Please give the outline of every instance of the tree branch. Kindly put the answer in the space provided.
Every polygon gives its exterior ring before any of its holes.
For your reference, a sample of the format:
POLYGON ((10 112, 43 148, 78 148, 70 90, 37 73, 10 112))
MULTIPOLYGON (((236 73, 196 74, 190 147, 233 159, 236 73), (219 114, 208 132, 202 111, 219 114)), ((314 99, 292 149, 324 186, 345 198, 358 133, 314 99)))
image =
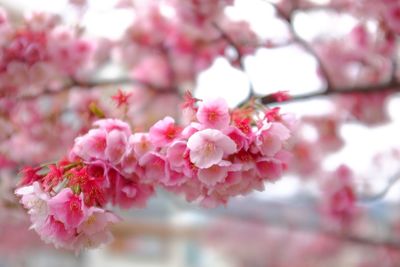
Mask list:
POLYGON ((383 189, 383 190, 373 195, 365 196, 360 196, 357 198, 361 201, 366 202, 371 202, 375 201, 380 200, 386 196, 386 195, 395 184, 400 181, 400 171, 390 177, 386 185, 383 189))
POLYGON ((289 31, 292 37, 294 42, 297 43, 316 60, 319 67, 321 73, 326 83, 326 90, 331 90, 329 89, 333 88, 333 83, 326 68, 321 59, 311 45, 298 34, 294 28, 292 15, 293 14, 295 9, 290 13, 292 14, 286 15, 276 4, 266 1, 270 4, 275 8, 278 17, 286 22, 288 26, 289 31))
MULTIPOLYGON (((213 25, 219 32, 221 35, 221 37, 229 43, 235 51, 237 55, 237 60, 239 64, 241 70, 247 75, 248 75, 245 68, 244 63, 244 57, 242 53, 241 52, 240 48, 230 36, 216 23, 214 21, 213 25)), ((249 83, 249 94, 244 101, 245 102, 249 101, 255 94, 255 91, 254 86, 250 78, 251 77, 248 77, 249 83)))
POLYGON ((28 100, 32 100, 37 98, 41 96, 46 96, 56 95, 70 90, 75 87, 79 87, 88 90, 92 90, 96 88, 103 87, 117 86, 124 85, 137 85, 142 86, 149 90, 155 91, 159 93, 168 92, 176 89, 172 88, 167 88, 156 86, 146 82, 133 79, 129 78, 120 78, 116 79, 105 80, 89 81, 78 81, 73 79, 60 88, 54 90, 46 89, 36 94, 28 95, 23 95, 15 98, 19 101, 28 100))
MULTIPOLYGON (((335 95, 344 95, 357 93, 361 93, 365 94, 383 92, 400 92, 400 82, 391 80, 391 81, 381 84, 363 86, 343 88, 329 88, 329 90, 324 91, 320 91, 308 93, 303 94, 295 95, 288 99, 280 102, 289 102, 300 101, 320 97, 335 95)), ((256 97, 263 105, 277 103, 278 101, 268 96, 256 97)))

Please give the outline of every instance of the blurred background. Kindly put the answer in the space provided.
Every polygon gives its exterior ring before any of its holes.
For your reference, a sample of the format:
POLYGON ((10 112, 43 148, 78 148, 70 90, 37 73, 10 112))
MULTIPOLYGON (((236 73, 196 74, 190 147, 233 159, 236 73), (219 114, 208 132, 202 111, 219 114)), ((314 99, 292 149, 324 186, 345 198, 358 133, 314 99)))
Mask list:
POLYGON ((6 12, 0 19, 7 17, 7 29, 0 28, 0 155, 0 267, 19 266, 142 266, 201 267, 206 266, 259 267, 400 266, 400 142, 398 136, 400 125, 398 53, 398 35, 400 31, 400 1, 346 0, 257 0, 211 1, 156 0, 128 1, 0 0, 0 8, 6 12), (45 245, 34 231, 29 231, 29 219, 13 194, 22 167, 57 160, 67 153, 75 137, 87 131, 94 120, 100 117, 116 117, 129 122, 133 130, 142 131, 164 116, 172 116, 183 122, 180 105, 185 90, 190 90, 195 97, 203 99, 223 97, 233 109, 254 97, 264 97, 263 104, 294 113, 299 120, 298 133, 292 146, 294 156, 285 176, 277 182, 267 184, 264 191, 235 198, 225 207, 206 209, 161 189, 144 209, 117 210, 124 220, 113 228, 114 242, 104 248, 85 251, 77 255, 45 245), (39 68, 16 66, 14 72, 2 66, 10 37, 36 27, 45 28, 59 53, 80 53, 67 68, 61 59, 39 68), (129 95, 128 105, 120 107, 113 99, 119 88, 129 95), (284 101, 268 98, 278 91, 286 91, 291 97, 284 101), (76 45, 77 50, 67 51, 68 45, 76 45))

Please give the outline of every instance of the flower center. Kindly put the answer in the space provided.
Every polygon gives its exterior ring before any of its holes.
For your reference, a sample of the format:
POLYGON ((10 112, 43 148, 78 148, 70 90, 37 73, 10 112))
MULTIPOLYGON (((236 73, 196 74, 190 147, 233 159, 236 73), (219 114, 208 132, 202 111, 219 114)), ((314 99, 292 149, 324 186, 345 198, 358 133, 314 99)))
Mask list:
POLYGON ((214 110, 210 111, 209 110, 208 119, 211 123, 212 122, 216 121, 218 116, 218 113, 214 110))
POLYGON ((204 151, 207 156, 213 153, 215 153, 213 152, 217 149, 216 148, 215 144, 210 142, 211 143, 207 143, 205 146, 205 151, 204 151))

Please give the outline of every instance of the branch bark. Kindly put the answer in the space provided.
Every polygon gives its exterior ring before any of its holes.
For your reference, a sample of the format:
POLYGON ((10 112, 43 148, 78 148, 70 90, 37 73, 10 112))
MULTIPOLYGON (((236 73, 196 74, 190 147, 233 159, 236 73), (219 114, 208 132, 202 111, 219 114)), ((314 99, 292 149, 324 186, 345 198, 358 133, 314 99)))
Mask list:
MULTIPOLYGON (((248 75, 245 68, 244 63, 244 57, 240 49, 239 45, 237 45, 233 39, 216 23, 213 23, 213 26, 218 30, 221 35, 221 37, 225 40, 230 44, 237 54, 237 60, 239 64, 240 68, 244 73, 248 75)), ((250 78, 251 77, 248 77, 249 83, 249 93, 245 101, 249 100, 255 96, 255 91, 254 86, 250 78)))
MULTIPOLYGON (((280 102, 292 102, 306 100, 314 98, 329 96, 338 95, 346 95, 358 93, 368 94, 372 93, 385 92, 400 92, 400 82, 394 81, 390 81, 385 83, 373 85, 362 86, 343 88, 329 88, 329 90, 324 91, 320 91, 308 93, 303 94, 295 95, 288 99, 280 102)), ((272 99, 268 96, 262 96, 258 97, 259 101, 265 105, 279 102, 274 99, 272 99)))
POLYGON ((119 78, 115 79, 106 80, 88 81, 82 81, 72 80, 60 88, 52 90, 46 89, 36 94, 28 95, 23 95, 15 98, 19 101, 28 100, 32 100, 42 96, 47 96, 56 95, 70 90, 74 88, 74 87, 78 87, 82 89, 91 90, 102 87, 114 87, 124 85, 138 85, 150 90, 160 93, 166 92, 170 92, 178 89, 172 88, 167 88, 156 86, 146 82, 133 79, 129 78, 119 78))

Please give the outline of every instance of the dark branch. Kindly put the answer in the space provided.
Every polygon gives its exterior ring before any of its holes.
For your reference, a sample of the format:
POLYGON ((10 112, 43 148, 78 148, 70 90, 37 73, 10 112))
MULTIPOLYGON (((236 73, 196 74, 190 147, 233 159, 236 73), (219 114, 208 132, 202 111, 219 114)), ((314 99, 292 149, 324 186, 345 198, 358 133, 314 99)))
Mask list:
POLYGON ((68 91, 74 88, 79 88, 89 90, 91 90, 102 87, 114 87, 124 85, 138 85, 148 90, 156 91, 160 93, 175 90, 174 88, 167 88, 156 86, 146 82, 132 79, 130 78, 120 78, 116 79, 105 80, 91 81, 82 81, 72 80, 60 88, 52 90, 46 89, 36 94, 28 95, 23 95, 15 98, 18 100, 30 100, 35 99, 42 96, 48 96, 60 94, 64 92, 68 91))
MULTIPOLYGON (((314 98, 335 95, 343 95, 359 93, 366 94, 370 93, 387 92, 400 92, 400 82, 394 81, 390 81, 382 84, 363 86, 343 88, 329 88, 329 90, 324 91, 320 91, 302 94, 292 96, 291 98, 281 102, 291 102, 311 99, 314 98)), ((264 96, 262 97, 258 97, 259 101, 263 104, 269 104, 275 103, 279 102, 273 99, 268 96, 264 96)))

